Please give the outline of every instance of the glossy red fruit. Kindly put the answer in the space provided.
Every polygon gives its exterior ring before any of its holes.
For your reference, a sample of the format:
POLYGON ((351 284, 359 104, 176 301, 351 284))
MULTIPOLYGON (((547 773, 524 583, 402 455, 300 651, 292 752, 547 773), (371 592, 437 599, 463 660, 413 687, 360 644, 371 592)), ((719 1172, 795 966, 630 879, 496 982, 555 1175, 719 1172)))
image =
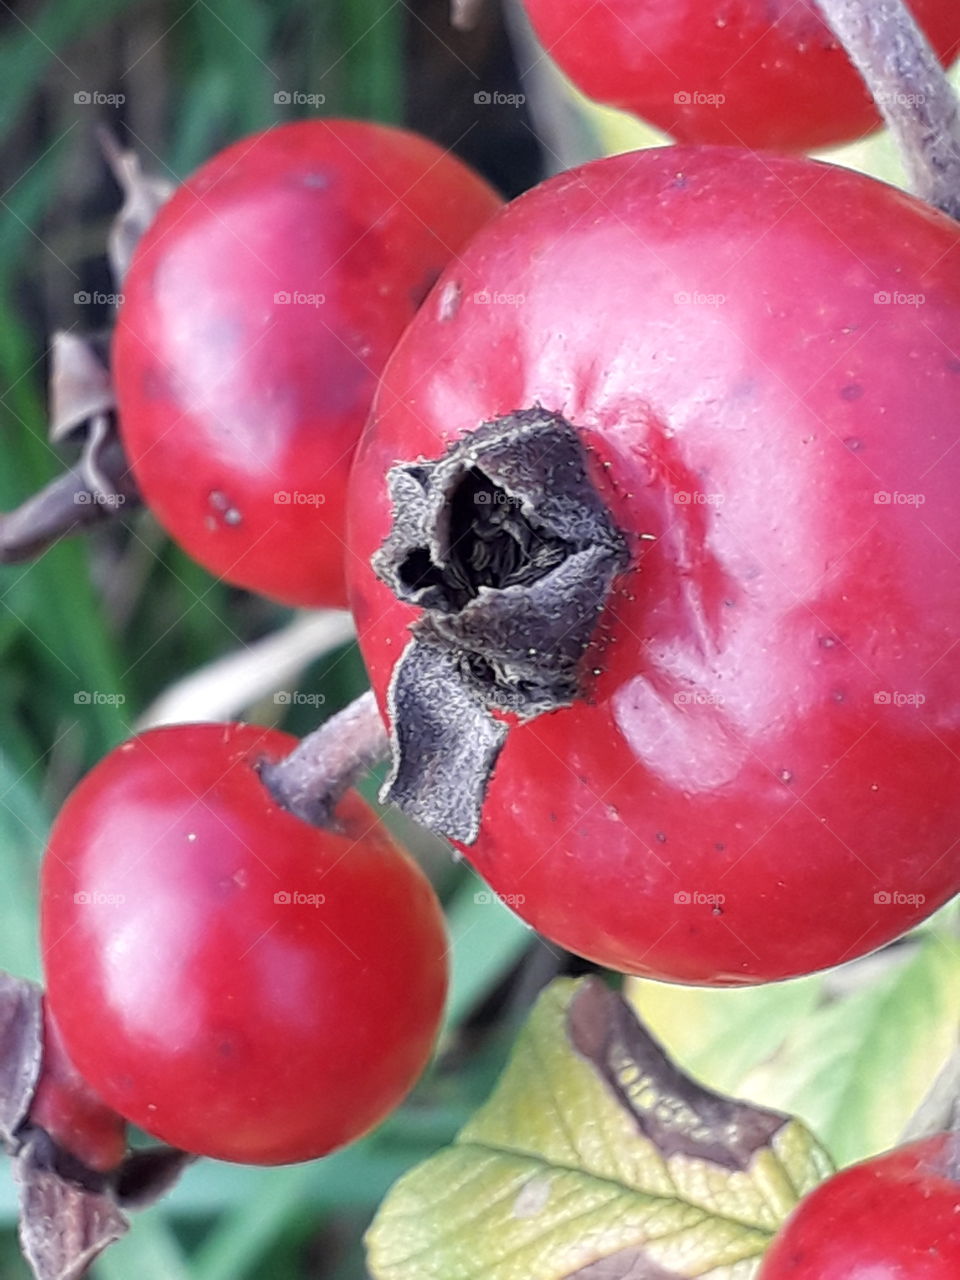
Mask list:
POLYGON ((352 792, 340 803, 338 831, 314 829, 274 803, 256 772, 257 763, 286 755, 296 742, 286 734, 251 726, 206 724, 155 729, 122 745, 97 766, 69 797, 55 825, 42 870, 42 936, 49 1000, 73 1063, 102 1099, 130 1121, 178 1148, 227 1160, 268 1165, 317 1157, 365 1133, 402 1100, 429 1059, 444 1000, 446 977, 444 926, 436 898, 419 868, 393 844, 368 807, 352 792))
POLYGON ((45 1130, 59 1146, 88 1168, 100 1172, 110 1172, 121 1163, 126 1152, 126 1124, 118 1114, 103 1104, 70 1061, 60 1034, 47 1006, 44 1010, 44 1040, 42 1070, 31 1107, 30 1122, 45 1130))
MULTIPOLYGON (((879 126, 881 118, 862 80, 823 19, 814 0, 585 0, 525 0, 526 8, 546 49, 588 97, 634 112, 681 142, 712 143, 787 150, 822 148, 859 138, 879 126)), ((960 52, 960 9, 954 0, 907 0, 944 65, 960 52)))
POLYGON ((125 285, 112 354, 123 442, 145 500, 170 534, 212 573, 291 605, 344 605, 344 503, 349 464, 379 376, 396 341, 442 269, 501 204, 494 192, 465 165, 427 140, 401 130, 354 121, 316 120, 279 127, 234 144, 205 164, 164 206, 138 248, 125 285))
POLYGON ((940 1134, 908 1145, 838 1173, 799 1204, 766 1255, 757 1280, 954 1280, 960 1273, 960 1157, 956 1135, 940 1134))
MULTIPOLYGON (((618 580, 580 666, 581 696, 570 706, 511 728, 487 790, 479 839, 465 851, 478 871, 549 939, 612 968, 681 982, 728 984, 785 978, 848 960, 886 943, 930 914, 960 889, 960 502, 960 226, 908 196, 855 173, 804 160, 719 149, 673 148, 613 157, 558 176, 518 199, 450 270, 393 355, 353 472, 352 595, 362 650, 383 707, 412 623, 432 612, 399 601, 368 565, 392 527, 386 472, 400 460, 434 459, 481 424, 536 404, 574 424, 592 482, 629 545, 630 567, 618 580)), ((480 534, 458 527, 457 556, 489 561, 480 534)), ((447 536, 442 529, 410 574, 435 573, 447 536)), ((508 593, 487 585, 485 603, 509 604, 508 593)), ((506 488, 483 511, 508 512, 506 488)), ((489 634, 469 659, 452 657, 475 671, 489 634)), ((443 717, 447 695, 420 720, 443 717)), ((442 750, 426 761, 442 770, 442 750)))

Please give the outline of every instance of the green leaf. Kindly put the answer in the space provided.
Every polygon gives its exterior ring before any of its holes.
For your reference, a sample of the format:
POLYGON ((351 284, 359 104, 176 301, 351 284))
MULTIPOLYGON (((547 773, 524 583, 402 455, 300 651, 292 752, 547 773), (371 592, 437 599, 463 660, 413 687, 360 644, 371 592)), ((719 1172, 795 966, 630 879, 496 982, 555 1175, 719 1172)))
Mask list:
POLYGON ((892 1147, 956 1044, 957 1010, 960 1005, 960 954, 954 937, 946 931, 924 933, 916 946, 901 947, 890 964, 866 986, 825 1003, 812 1015, 798 1023, 776 1057, 743 1078, 743 1092, 760 1104, 774 1097, 813 1125, 836 1161, 845 1166, 892 1147))
POLYGON ((676 986, 645 979, 627 979, 625 994, 643 1021, 671 1054, 708 1087, 744 1096, 743 1081, 748 1072, 777 1052, 787 1037, 817 1006, 824 981, 821 974, 797 980, 763 986, 724 989, 676 986))
POLYGON ((283 1234, 288 1223, 302 1213, 304 1200, 316 1178, 315 1168, 308 1163, 272 1171, 268 1192, 253 1202, 245 1202, 222 1220, 206 1240, 193 1262, 192 1280, 232 1280, 251 1271, 251 1262, 258 1260, 269 1247, 270 1242, 283 1234))
POLYGON ((779 1112, 758 1109, 711 1093, 678 1072, 623 1000, 594 979, 555 982, 541 998, 490 1101, 462 1131, 455 1144, 403 1177, 385 1200, 367 1237, 371 1274, 379 1280, 613 1280, 642 1275, 649 1280, 749 1280, 771 1238, 797 1201, 830 1172, 830 1160, 802 1125, 779 1112))
POLYGON ((137 1215, 134 1230, 114 1244, 95 1264, 94 1273, 96 1280, 126 1280, 133 1275, 139 1280, 191 1280, 192 1273, 184 1253, 171 1229, 164 1220, 162 1210, 154 1208, 137 1215))
POLYGON ((56 61, 65 66, 57 51, 79 37, 93 39, 110 18, 132 5, 132 0, 103 0, 94 7, 85 0, 50 0, 45 5, 32 7, 28 23, 18 16, 18 22, 6 22, 0 46, 0 79, 4 86, 4 128, 12 131, 18 113, 34 93, 51 64, 56 61))
POLYGON ((13 765, 4 749, 0 746, 0 860, 3 890, 0 896, 0 968, 21 976, 38 977, 39 971, 36 934, 37 886, 39 863, 49 824, 48 814, 31 786, 31 780, 13 765))
POLYGON ((447 920, 451 943, 452 982, 446 1017, 446 1027, 457 1026, 480 1001, 505 977, 534 939, 529 927, 475 876, 470 874, 447 908, 447 920))
POLYGON ((402 119, 403 75, 402 50, 404 46, 406 7, 395 0, 354 0, 351 4, 342 6, 338 17, 342 27, 341 38, 344 48, 346 108, 349 114, 390 122, 398 122, 402 119))

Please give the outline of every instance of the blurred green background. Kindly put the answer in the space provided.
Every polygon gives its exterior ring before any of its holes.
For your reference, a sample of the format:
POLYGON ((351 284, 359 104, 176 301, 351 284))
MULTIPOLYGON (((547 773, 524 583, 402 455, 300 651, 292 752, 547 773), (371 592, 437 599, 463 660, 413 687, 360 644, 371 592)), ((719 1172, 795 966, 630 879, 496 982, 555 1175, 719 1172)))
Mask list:
MULTIPOLYGON (((48 334, 59 328, 87 332, 110 324, 107 311, 73 301, 78 292, 110 291, 103 243, 120 196, 96 146, 95 127, 108 123, 153 172, 180 178, 226 143, 279 121, 311 114, 344 114, 409 124, 462 154, 510 196, 558 168, 596 154, 662 141, 643 125, 584 104, 538 56, 516 13, 489 0, 475 32, 453 33, 443 0, 201 0, 179 3, 132 0, 33 0, 0 8, 0 508, 13 507, 61 469, 70 450, 55 454, 45 441, 48 334), (525 107, 475 106, 478 90, 527 94, 525 107), (284 95, 324 95, 320 106, 290 105, 284 95), (83 101, 93 93, 124 96, 115 107, 83 101)), ((37 977, 36 870, 51 816, 80 775, 131 731, 162 694, 183 718, 238 714, 305 732, 364 688, 363 666, 337 618, 316 627, 305 647, 302 618, 216 582, 168 543, 146 513, 131 513, 118 526, 60 545, 37 562, 0 571, 0 968, 37 977), (226 678, 232 706, 224 711, 222 659, 246 652, 250 659, 226 678), (299 704, 275 702, 275 691, 296 687, 299 704)), ((522 1017, 544 982, 578 965, 540 942, 509 911, 476 895, 483 886, 437 843, 407 829, 405 836, 434 877, 449 912, 454 962, 453 992, 439 1061, 407 1105, 370 1138, 323 1162, 274 1171, 198 1164, 164 1205, 137 1217, 133 1234, 105 1255, 93 1273, 102 1280, 364 1279, 361 1233, 383 1193, 400 1173, 448 1141, 489 1090, 522 1017)), ((916 939, 847 974, 754 993, 681 993, 638 983, 634 994, 660 1035, 707 1078, 809 1116, 845 1160, 890 1142, 952 1044, 960 986, 955 913, 947 913, 916 939), (890 1033, 910 1017, 907 1037, 890 1033)), ((6 1162, 0 1162, 0 1280, 27 1277, 15 1240, 15 1194, 6 1162)), ((882 136, 840 158, 898 181, 893 149, 882 136)))
MULTIPOLYGON (((14 506, 62 468, 71 450, 54 453, 46 442, 46 352, 52 330, 87 332, 109 325, 108 311, 74 302, 74 294, 112 291, 104 254, 105 237, 120 194, 98 150, 95 126, 107 123, 153 172, 179 178, 238 136, 310 114, 343 115, 409 124, 458 150, 509 195, 535 183, 543 170, 535 132, 514 108, 474 108, 475 91, 513 86, 515 73, 502 18, 491 8, 471 35, 452 33, 444 3, 399 4, 398 0, 199 0, 184 2, 50 0, 0 7, 0 509, 14 506), (123 95, 117 106, 85 102, 94 94, 123 95), (323 95, 323 105, 296 103, 296 95, 323 95)), ((292 614, 213 580, 166 541, 147 513, 132 513, 117 527, 62 544, 35 563, 0 570, 0 968, 37 977, 36 872, 50 818, 81 773, 130 733, 153 700, 193 672, 270 636, 280 637, 275 685, 254 651, 244 674, 234 680, 235 711, 303 733, 362 690, 366 679, 355 647, 340 640, 325 654, 322 625, 305 668, 292 675, 282 656, 292 614), (298 689, 300 704, 278 705, 271 695, 277 687, 298 689)), ((524 1008, 560 963, 507 910, 473 898, 482 886, 436 844, 411 834, 449 909, 456 973, 443 1055, 408 1106, 372 1138, 323 1163, 278 1170, 255 1170, 208 1163, 193 1168, 164 1208, 139 1216, 134 1233, 97 1264, 96 1277, 153 1280, 242 1280, 242 1276, 363 1278, 360 1235, 379 1199, 398 1174, 448 1140, 489 1090, 524 1008)), ((15 1246, 15 1192, 5 1160, 0 1163, 0 1277, 19 1280, 28 1274, 15 1246)), ((212 680, 186 695, 184 718, 217 714, 209 696, 212 680)))

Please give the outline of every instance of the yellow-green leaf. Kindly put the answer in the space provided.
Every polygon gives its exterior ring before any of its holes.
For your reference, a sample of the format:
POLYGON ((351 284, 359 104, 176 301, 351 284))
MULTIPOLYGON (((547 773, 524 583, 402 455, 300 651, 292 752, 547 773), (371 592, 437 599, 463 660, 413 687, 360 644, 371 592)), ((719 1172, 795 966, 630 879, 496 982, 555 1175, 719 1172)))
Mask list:
MULTIPOLYGON (((810 1016, 821 1002, 823 983, 822 974, 786 982, 753 987, 728 988, 680 987, 647 979, 626 979, 625 994, 646 1026, 663 1044, 667 1051, 708 1087, 744 1096, 743 1082, 750 1071, 777 1054, 787 1037, 810 1016)), ((788 1106, 785 1100, 777 1098, 776 1106, 788 1106)))
POLYGON ((644 1280, 749 1280, 778 1225, 798 1200, 830 1171, 829 1159, 802 1125, 784 1114, 743 1104, 705 1090, 676 1069, 623 1000, 594 979, 556 982, 542 996, 491 1099, 461 1132, 455 1144, 402 1178, 386 1199, 368 1235, 369 1267, 376 1280, 622 1280, 643 1276, 644 1280))

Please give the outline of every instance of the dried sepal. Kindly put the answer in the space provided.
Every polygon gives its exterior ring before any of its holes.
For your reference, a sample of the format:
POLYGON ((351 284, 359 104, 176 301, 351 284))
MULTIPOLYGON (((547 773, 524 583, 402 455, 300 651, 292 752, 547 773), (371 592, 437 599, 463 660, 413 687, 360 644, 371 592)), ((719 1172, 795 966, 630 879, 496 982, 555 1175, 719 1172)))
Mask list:
POLYGON ((394 519, 391 534, 371 559, 374 570, 399 599, 424 611, 411 628, 413 638, 394 670, 390 693, 393 769, 383 795, 430 829, 468 844, 477 837, 485 789, 507 732, 504 714, 523 720, 568 706, 585 693, 584 661, 616 576, 630 562, 626 543, 591 480, 584 448, 575 429, 558 415, 537 406, 484 424, 455 442, 441 458, 397 464, 387 476, 394 519))
POLYGON ((71 332, 57 331, 52 335, 50 353, 51 369, 48 394, 50 415, 49 438, 55 443, 68 437, 93 419, 112 413, 115 409, 115 397, 109 372, 105 340, 99 335, 81 336, 71 332))
POLYGON ((130 1230, 128 1220, 108 1192, 105 1179, 64 1176, 64 1156, 42 1130, 31 1130, 15 1162, 15 1174, 19 1187, 20 1211, 20 1236, 22 1251, 37 1280, 79 1280, 102 1251, 130 1230))
POLYGON ((115 281, 118 287, 122 285, 138 243, 155 218, 158 211, 173 193, 176 184, 169 179, 144 173, 138 154, 133 150, 122 147, 112 133, 103 128, 100 133, 101 145, 114 176, 124 195, 123 204, 114 219, 108 238, 108 256, 115 281))
POLYGON ((19 1146, 18 1131, 27 1118, 39 1078, 43 1046, 42 1023, 42 992, 38 984, 0 972, 0 1141, 8 1151, 15 1151, 19 1146))

